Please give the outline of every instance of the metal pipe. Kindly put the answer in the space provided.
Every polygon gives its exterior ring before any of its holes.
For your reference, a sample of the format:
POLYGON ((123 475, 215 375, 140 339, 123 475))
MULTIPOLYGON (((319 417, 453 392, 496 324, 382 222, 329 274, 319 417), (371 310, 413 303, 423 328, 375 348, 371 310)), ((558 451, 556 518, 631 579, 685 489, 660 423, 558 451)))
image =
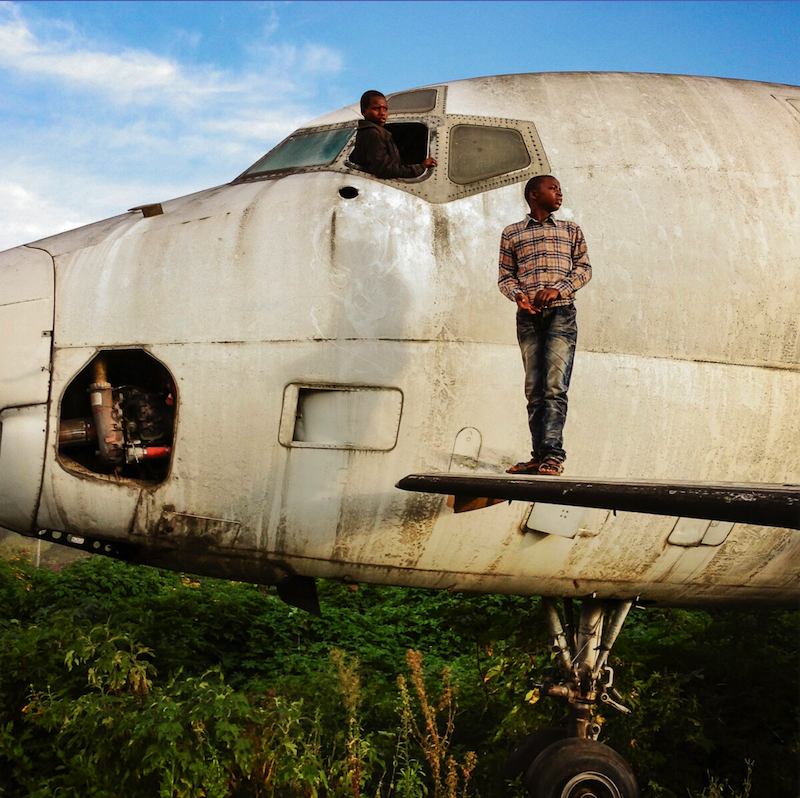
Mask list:
POLYGON ((580 619, 578 627, 576 661, 585 667, 587 672, 593 672, 596 663, 602 632, 604 611, 602 602, 592 598, 587 598, 582 602, 580 619))
POLYGON ((563 667, 568 671, 571 671, 573 662, 566 637, 559 617, 555 599, 550 597, 543 597, 543 601, 546 613, 551 635, 554 641, 554 650, 559 653, 563 667))
POLYGON ((629 612, 633 604, 633 600, 626 600, 620 602, 613 617, 609 623, 603 636, 596 665, 593 672, 593 678, 597 679, 606 663, 610 652, 623 626, 629 612))
POLYGON ((562 601, 562 606, 565 631, 570 651, 573 657, 575 656, 576 648, 575 620, 573 599, 565 597, 562 601))
POLYGON ((100 355, 95 360, 93 364, 93 375, 95 383, 107 383, 107 368, 104 356, 100 355))
POLYGON ((90 384, 88 389, 97 436, 100 455, 103 460, 114 465, 121 464, 124 458, 124 440, 121 421, 121 414, 119 409, 113 401, 113 388, 107 380, 107 370, 105 358, 100 354, 93 363, 93 370, 94 382, 90 384))
POLYGON ((571 705, 568 720, 568 733, 570 737, 587 738, 590 736, 589 731, 592 725, 591 710, 591 702, 587 701, 577 700, 571 705))
POLYGON ((65 448, 97 443, 97 432, 91 419, 69 419, 60 421, 58 436, 58 444, 60 448, 65 448))
POLYGON ((161 459, 169 457, 171 453, 171 447, 158 446, 154 447, 129 446, 126 451, 126 462, 130 463, 148 459, 161 459))

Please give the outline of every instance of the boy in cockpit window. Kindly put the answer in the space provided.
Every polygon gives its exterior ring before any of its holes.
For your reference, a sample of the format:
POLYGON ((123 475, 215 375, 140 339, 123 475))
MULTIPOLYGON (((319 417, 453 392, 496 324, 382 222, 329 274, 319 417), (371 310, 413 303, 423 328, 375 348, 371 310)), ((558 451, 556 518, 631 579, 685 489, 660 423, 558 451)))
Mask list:
POLYGON ((421 164, 403 164, 398 148, 390 132, 384 128, 388 114, 388 106, 385 96, 378 91, 370 90, 362 95, 360 103, 363 120, 359 121, 354 150, 350 156, 350 161, 379 178, 410 178, 422 176, 426 169, 437 166, 436 160, 430 157, 425 159, 421 164))

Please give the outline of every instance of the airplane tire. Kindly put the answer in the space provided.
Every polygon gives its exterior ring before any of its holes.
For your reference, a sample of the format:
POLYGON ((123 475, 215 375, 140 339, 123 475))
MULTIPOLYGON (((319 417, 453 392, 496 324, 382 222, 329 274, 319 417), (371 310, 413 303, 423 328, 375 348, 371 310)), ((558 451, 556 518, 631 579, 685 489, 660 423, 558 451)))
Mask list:
POLYGON ((567 730, 563 728, 550 727, 536 730, 518 741, 511 750, 501 772, 501 777, 504 783, 526 773, 529 767, 543 750, 567 736, 567 730))
POLYGON ((640 792, 634 775, 629 765, 622 757, 609 747, 596 741, 579 738, 567 738, 553 744, 546 748, 531 765, 523 780, 531 798, 582 798, 587 795, 596 798, 640 798, 640 792))

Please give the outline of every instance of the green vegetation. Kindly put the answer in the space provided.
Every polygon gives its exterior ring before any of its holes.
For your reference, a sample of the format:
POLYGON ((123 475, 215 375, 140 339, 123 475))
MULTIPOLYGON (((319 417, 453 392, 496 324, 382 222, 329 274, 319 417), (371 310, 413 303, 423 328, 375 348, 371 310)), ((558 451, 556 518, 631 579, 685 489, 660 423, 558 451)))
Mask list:
MULTIPOLYGON (((522 796, 520 788, 502 784, 499 775, 510 745, 533 729, 563 723, 566 706, 550 699, 538 700, 534 686, 553 666, 542 613, 537 600, 505 596, 473 596, 366 586, 357 591, 336 583, 319 583, 323 619, 283 605, 271 588, 184 576, 95 557, 73 563, 59 572, 33 568, 27 560, 0 561, 0 797, 75 798, 326 796, 433 798, 522 796)), ((798 794, 798 612, 701 612, 650 610, 633 613, 611 657, 617 684, 634 713, 627 717, 604 710, 602 738, 630 761, 648 798, 764 798, 798 794)))

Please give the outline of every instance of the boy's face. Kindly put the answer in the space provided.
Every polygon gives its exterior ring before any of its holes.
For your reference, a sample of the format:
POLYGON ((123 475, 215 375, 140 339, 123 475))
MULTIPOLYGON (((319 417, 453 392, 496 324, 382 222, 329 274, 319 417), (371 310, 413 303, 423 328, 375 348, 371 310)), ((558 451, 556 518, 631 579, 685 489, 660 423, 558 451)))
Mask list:
POLYGON ((364 118, 368 121, 380 126, 385 125, 388 114, 388 105, 386 99, 380 96, 374 96, 370 98, 369 104, 363 113, 364 118))
POLYGON ((549 213, 554 212, 559 209, 562 203, 562 192, 559 182, 553 177, 542 182, 529 193, 529 204, 533 207, 537 207, 549 213))

